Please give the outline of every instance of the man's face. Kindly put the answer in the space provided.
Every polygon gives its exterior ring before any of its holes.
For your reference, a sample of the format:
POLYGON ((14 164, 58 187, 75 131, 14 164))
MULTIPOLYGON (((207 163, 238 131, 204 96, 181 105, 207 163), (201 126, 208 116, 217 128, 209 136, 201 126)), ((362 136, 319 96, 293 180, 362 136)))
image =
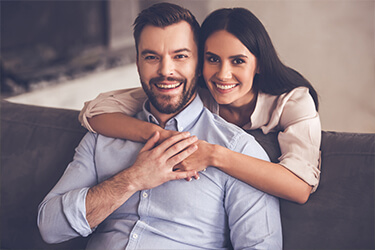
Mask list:
POLYGON ((198 59, 197 50, 197 46, 194 40, 194 36, 190 26, 186 21, 181 22, 162 28, 149 25, 144 28, 141 33, 138 46, 137 66, 142 86, 148 97, 151 103, 151 113, 155 107, 155 110, 163 114, 174 114, 180 111, 192 101, 196 93, 197 65, 198 59))

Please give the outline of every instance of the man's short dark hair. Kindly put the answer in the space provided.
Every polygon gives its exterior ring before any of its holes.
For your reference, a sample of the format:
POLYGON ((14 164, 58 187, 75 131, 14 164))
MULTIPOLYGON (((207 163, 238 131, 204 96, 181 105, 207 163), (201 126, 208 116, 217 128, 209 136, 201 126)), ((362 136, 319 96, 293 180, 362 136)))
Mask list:
POLYGON ((138 17, 135 19, 133 33, 137 54, 138 56, 138 47, 140 36, 142 31, 145 26, 150 25, 157 27, 163 28, 173 24, 179 23, 181 21, 186 21, 190 25, 192 30, 194 34, 194 38, 196 45, 198 45, 199 37, 199 32, 200 26, 193 14, 187 9, 177 5, 169 3, 159 3, 155 4, 139 13, 138 17))

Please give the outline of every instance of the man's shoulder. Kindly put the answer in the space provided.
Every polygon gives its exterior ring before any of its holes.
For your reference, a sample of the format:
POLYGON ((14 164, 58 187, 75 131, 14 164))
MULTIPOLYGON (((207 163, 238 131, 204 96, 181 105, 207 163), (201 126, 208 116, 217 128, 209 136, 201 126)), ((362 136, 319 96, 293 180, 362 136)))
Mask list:
POLYGON ((208 118, 208 119, 212 124, 214 126, 217 128, 217 132, 226 135, 227 138, 233 139, 244 138, 242 139, 249 142, 247 143, 251 143, 253 140, 255 141, 254 137, 246 132, 241 128, 234 124, 228 122, 224 119, 218 115, 213 113, 206 108, 205 107, 203 111, 208 118))
POLYGON ((209 116, 213 123, 217 126, 223 128, 223 130, 233 131, 233 133, 244 134, 251 136, 252 135, 247 134, 243 129, 236 125, 227 121, 223 118, 218 115, 213 113, 205 107, 204 108, 204 112, 205 112, 207 116, 209 116))
POLYGON ((241 128, 233 124, 228 122, 218 115, 211 112, 205 108, 202 115, 206 117, 202 121, 205 123, 198 130, 203 130, 205 134, 202 133, 205 138, 209 143, 214 143, 226 147, 231 150, 237 152, 261 159, 269 161, 269 157, 265 151, 252 135, 249 134, 241 128))

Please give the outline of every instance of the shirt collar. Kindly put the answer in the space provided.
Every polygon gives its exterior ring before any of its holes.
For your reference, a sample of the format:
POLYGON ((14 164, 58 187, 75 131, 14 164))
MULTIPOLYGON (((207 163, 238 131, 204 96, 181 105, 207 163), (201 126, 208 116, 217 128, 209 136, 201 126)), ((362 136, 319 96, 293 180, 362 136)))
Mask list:
MULTIPOLYGON (((166 129, 172 129, 180 132, 185 131, 187 131, 192 124, 194 124, 194 121, 198 118, 204 107, 201 99, 198 94, 197 94, 193 101, 185 108, 175 116, 166 122, 166 129)), ((148 108, 149 104, 148 99, 144 102, 143 107, 143 112, 145 116, 144 118, 149 122, 159 125, 159 123, 154 115, 148 111, 148 108)))

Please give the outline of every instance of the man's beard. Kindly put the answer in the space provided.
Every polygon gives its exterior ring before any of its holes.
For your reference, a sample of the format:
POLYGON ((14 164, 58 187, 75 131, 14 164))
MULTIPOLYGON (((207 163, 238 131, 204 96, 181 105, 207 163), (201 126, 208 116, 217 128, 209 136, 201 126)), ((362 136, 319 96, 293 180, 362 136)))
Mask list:
POLYGON ((189 89, 187 89, 187 79, 179 78, 167 77, 169 78, 163 77, 156 78, 152 78, 147 85, 141 78, 141 83, 144 90, 148 98, 151 103, 160 113, 167 114, 173 114, 178 112, 182 110, 189 102, 194 94, 196 93, 197 85, 196 83, 197 79, 195 76, 193 79, 189 89), (183 90, 181 94, 178 98, 177 102, 171 103, 171 97, 167 94, 160 94, 156 95, 151 89, 153 88, 157 88, 156 83, 161 82, 167 80, 177 82, 182 82, 183 90))

